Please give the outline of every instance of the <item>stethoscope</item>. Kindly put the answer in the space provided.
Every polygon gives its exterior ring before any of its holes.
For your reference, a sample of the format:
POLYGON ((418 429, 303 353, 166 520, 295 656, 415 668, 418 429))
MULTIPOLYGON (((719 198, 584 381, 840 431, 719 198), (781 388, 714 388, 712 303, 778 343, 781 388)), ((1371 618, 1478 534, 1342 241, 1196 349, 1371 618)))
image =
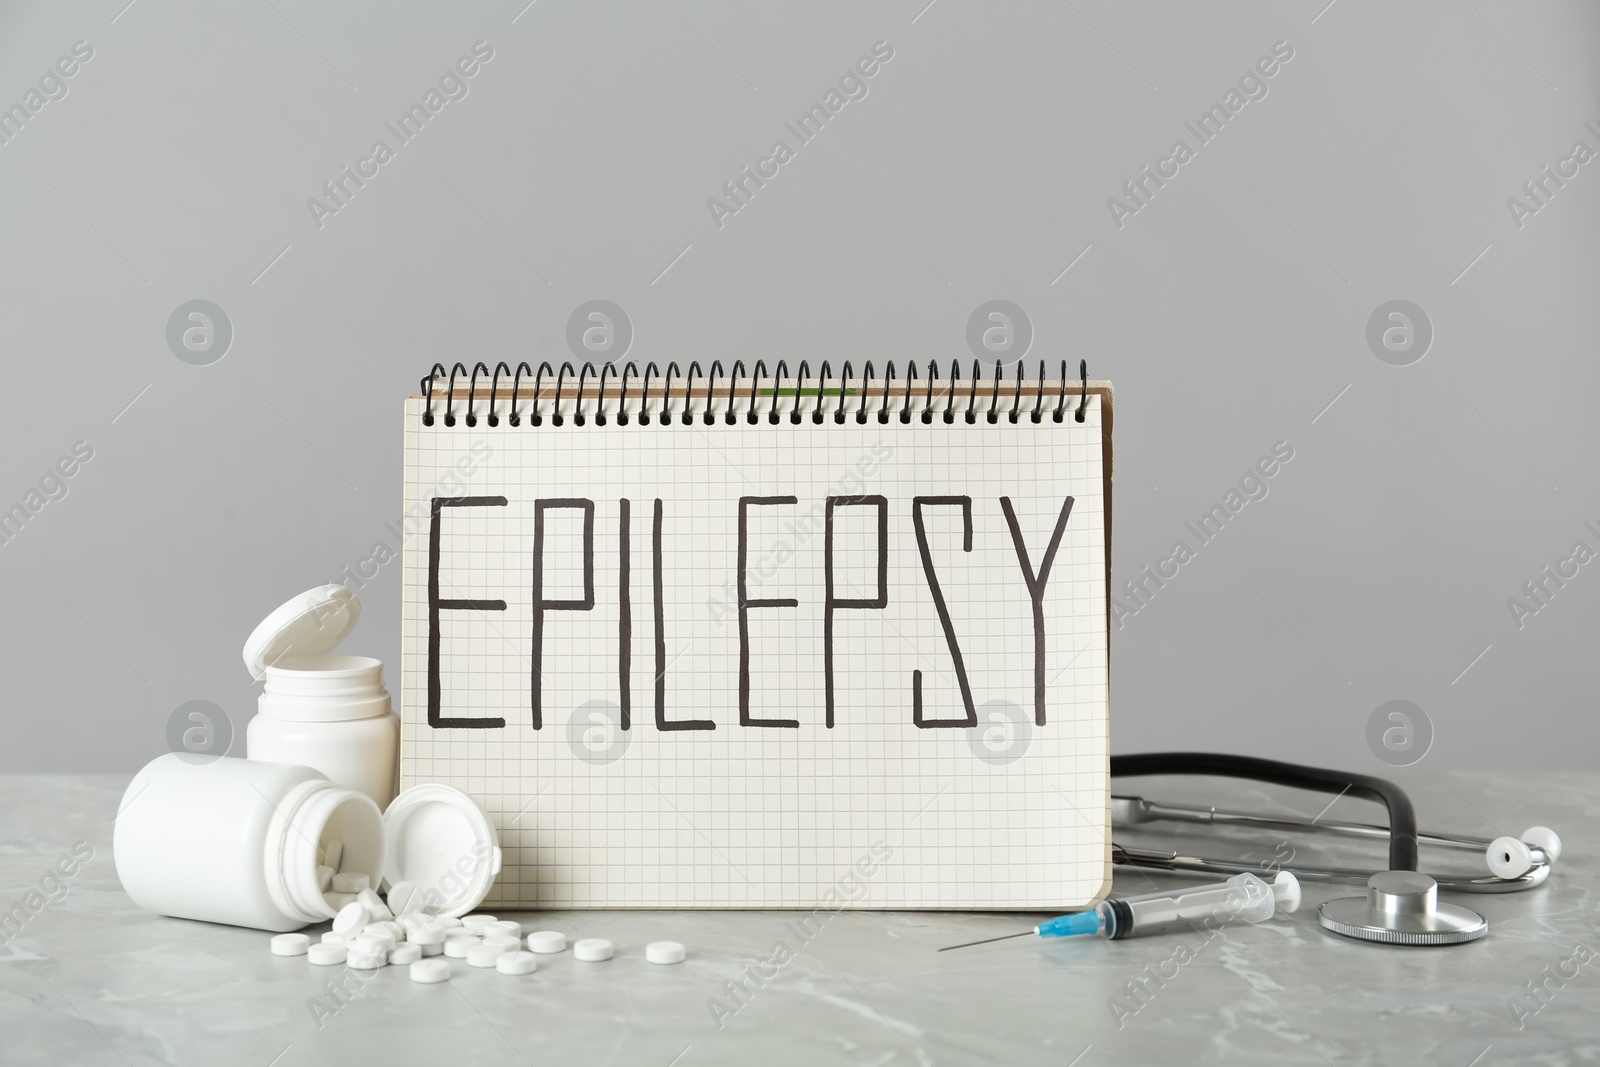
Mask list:
MULTIPOLYGON (((1529 889, 1545 882, 1562 848, 1558 834, 1543 826, 1530 827, 1518 838, 1503 836, 1492 840, 1464 835, 1418 832, 1411 798, 1394 782, 1379 778, 1236 755, 1197 753, 1155 753, 1110 757, 1112 777, 1194 775, 1244 778, 1314 791, 1361 797, 1385 804, 1389 818, 1388 826, 1164 803, 1133 796, 1112 796, 1113 829, 1164 820, 1328 833, 1389 841, 1388 870, 1282 864, 1302 881, 1367 882, 1367 896, 1330 900, 1319 909, 1319 922, 1333 932, 1364 940, 1400 944, 1444 944, 1477 939, 1487 931, 1487 921, 1473 910, 1437 901, 1437 892, 1502 893, 1529 889), (1482 853, 1490 873, 1484 877, 1418 873, 1419 844, 1482 853)), ((1175 851, 1120 846, 1112 842, 1112 863, 1135 868, 1232 875, 1263 870, 1262 862, 1186 855, 1175 851)))

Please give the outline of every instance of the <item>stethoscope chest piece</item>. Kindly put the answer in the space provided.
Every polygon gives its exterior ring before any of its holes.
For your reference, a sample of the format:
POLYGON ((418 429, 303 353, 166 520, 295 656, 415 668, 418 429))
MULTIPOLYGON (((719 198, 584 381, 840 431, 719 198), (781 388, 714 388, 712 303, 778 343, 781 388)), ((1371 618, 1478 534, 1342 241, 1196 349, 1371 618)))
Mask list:
POLYGON ((1412 871, 1391 870, 1374 874, 1369 880, 1367 896, 1338 898, 1324 903, 1318 912, 1319 924, 1332 932, 1364 941, 1404 945, 1438 945, 1468 942, 1483 937, 1488 929, 1487 919, 1470 909, 1438 901, 1436 881, 1427 875, 1412 871))

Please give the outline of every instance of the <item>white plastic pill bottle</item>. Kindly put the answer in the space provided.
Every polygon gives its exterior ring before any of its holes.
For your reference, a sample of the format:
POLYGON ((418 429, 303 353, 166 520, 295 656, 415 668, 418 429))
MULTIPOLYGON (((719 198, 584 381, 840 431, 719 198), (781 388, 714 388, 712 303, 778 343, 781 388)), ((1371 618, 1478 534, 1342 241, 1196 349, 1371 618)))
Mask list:
POLYGON ((352 631, 360 617, 360 603, 351 591, 340 583, 309 590, 278 608, 257 627, 244 646, 244 660, 253 677, 266 683, 247 731, 247 755, 249 759, 313 767, 338 784, 365 793, 382 809, 395 795, 400 728, 382 679, 383 662, 374 658, 328 654, 352 631))
POLYGON ((442 784, 422 784, 406 790, 382 813, 366 793, 337 785, 312 768, 225 757, 205 760, 188 753, 168 753, 150 762, 133 778, 122 799, 113 828, 113 861, 125 891, 142 908, 164 915, 283 932, 333 918, 342 904, 324 878, 331 866, 346 875, 363 875, 374 889, 408 881, 417 887, 421 910, 435 915, 460 916, 476 908, 488 894, 503 863, 496 829, 481 808, 468 795, 442 784))
POLYGON ((135 776, 122 800, 113 830, 113 859, 123 887, 138 905, 161 914, 282 932, 332 918, 335 911, 319 885, 318 870, 336 843, 342 846, 341 871, 365 874, 375 887, 385 872, 386 842, 381 811, 366 793, 338 786, 312 768, 225 757, 203 762, 188 754, 168 753, 149 763, 135 776))

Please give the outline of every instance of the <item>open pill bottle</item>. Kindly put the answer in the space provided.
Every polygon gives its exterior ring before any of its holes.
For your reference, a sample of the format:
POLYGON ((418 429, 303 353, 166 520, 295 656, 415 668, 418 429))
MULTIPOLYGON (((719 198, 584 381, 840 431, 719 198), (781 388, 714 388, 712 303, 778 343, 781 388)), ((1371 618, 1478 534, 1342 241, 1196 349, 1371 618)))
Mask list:
POLYGON ((170 752, 148 763, 134 778, 122 800, 113 833, 113 859, 123 887, 139 906, 162 914, 282 932, 332 918, 336 911, 320 887, 317 871, 330 852, 342 851, 341 870, 366 875, 373 886, 383 877, 386 845, 381 809, 367 794, 338 786, 312 768, 225 757, 201 764, 170 752))
POLYGON ((313 768, 226 757, 199 764, 189 754, 167 753, 150 762, 133 778, 122 799, 113 828, 113 862, 126 893, 143 908, 164 915, 283 932, 333 918, 339 910, 333 885, 326 889, 318 868, 336 867, 345 877, 363 876, 372 888, 409 882, 416 886, 420 910, 433 915, 460 917, 476 908, 488 894, 503 862, 496 829, 480 807, 464 793, 441 784, 422 784, 403 791, 383 813, 366 793, 337 785, 313 768))
POLYGON ((313 767, 338 784, 367 794, 381 809, 394 798, 397 771, 399 725, 383 682, 380 659, 329 654, 353 630, 360 616, 360 602, 344 585, 330 584, 308 591, 278 608, 257 627, 244 646, 244 660, 253 677, 266 683, 255 715, 247 729, 247 754, 249 759, 313 767))

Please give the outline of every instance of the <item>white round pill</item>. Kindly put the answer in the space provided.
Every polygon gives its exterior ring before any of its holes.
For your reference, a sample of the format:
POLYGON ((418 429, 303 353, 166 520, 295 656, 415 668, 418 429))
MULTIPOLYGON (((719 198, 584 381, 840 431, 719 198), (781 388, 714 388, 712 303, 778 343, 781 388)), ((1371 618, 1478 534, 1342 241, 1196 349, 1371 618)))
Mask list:
POLYGON ((406 937, 407 929, 399 923, 391 920, 371 924, 364 932, 378 931, 397 940, 402 940, 406 937))
POLYGON ((389 952, 397 947, 394 943, 375 938, 370 938, 363 934, 347 947, 352 959, 359 955, 382 955, 386 958, 389 952))
POLYGON ((359 901, 354 900, 339 909, 339 913, 333 917, 333 932, 343 937, 347 937, 359 933, 367 928, 367 908, 359 901))
POLYGON ((339 892, 355 894, 370 887, 370 877, 364 873, 337 871, 333 876, 331 882, 333 889, 339 892))
POLYGON ((514 939, 520 939, 522 932, 522 928, 519 922, 508 920, 497 920, 486 927, 483 932, 485 937, 496 936, 508 936, 514 939))
POLYGON ((651 943, 646 947, 646 959, 653 964, 675 964, 683 962, 687 953, 683 944, 671 941, 660 941, 651 943))
POLYGON ((349 967, 359 970, 374 970, 386 966, 388 958, 387 953, 380 949, 371 952, 358 949, 347 956, 347 963, 349 967))
POLYGON ((280 956, 297 956, 306 954, 311 943, 309 937, 300 933, 287 933, 273 936, 270 941, 270 947, 272 954, 280 956))
POLYGON ((519 938, 500 936, 489 936, 482 939, 485 946, 497 948, 501 952, 514 952, 522 949, 522 944, 519 938))
POLYGON ((421 913, 412 911, 397 916, 396 921, 404 930, 410 932, 434 925, 428 918, 421 913))
POLYGON ((448 929, 455 928, 461 928, 464 924, 460 918, 453 916, 434 916, 433 921, 448 929))
POLYGON ((478 933, 482 932, 482 928, 497 921, 495 916, 484 914, 471 914, 461 918, 461 925, 478 933))
POLYGON ((473 948, 481 945, 481 940, 475 937, 462 937, 460 938, 448 938, 443 944, 443 955, 452 958, 467 958, 469 951, 473 948))
POLYGON ((322 934, 320 939, 321 943, 336 944, 346 944, 347 940, 344 936, 333 932, 330 930, 322 934))
POLYGON ((545 954, 559 953, 565 951, 567 944, 567 939, 562 932, 546 930, 530 933, 527 937, 527 946, 531 952, 545 954))
POLYGON ((423 957, 430 957, 442 955, 445 948, 443 941, 434 943, 418 943, 417 946, 420 950, 423 957))
POLYGON ((389 964, 395 966, 407 965, 419 961, 423 956, 422 946, 412 943, 407 943, 395 947, 389 954, 389 964))
POLYGON ((316 965, 337 965, 345 963, 348 957, 348 951, 346 946, 342 944, 320 943, 309 947, 307 955, 309 963, 316 965))
POLYGON ((364 888, 357 893, 357 901, 365 907, 372 921, 377 922, 392 920, 393 914, 374 890, 370 888, 364 888))
POLYGON ((581 961, 596 962, 608 960, 614 956, 614 944, 608 940, 596 938, 586 938, 576 941, 573 946, 575 958, 581 961))
POLYGON ((445 931, 441 928, 428 923, 409 929, 407 933, 407 941, 424 945, 442 945, 446 938, 445 931))
POLYGON ((330 889, 332 878, 334 873, 334 868, 325 865, 317 867, 316 872, 316 877, 319 891, 326 893, 330 889))
POLYGON ((537 956, 527 952, 508 952, 500 955, 496 960, 495 965, 498 973, 506 975, 525 975, 534 972, 537 968, 537 956))
POLYGON ((390 911, 397 916, 405 915, 413 910, 413 906, 417 901, 417 893, 415 884, 408 881, 399 881, 390 886, 387 896, 386 903, 390 911))
POLYGON ((444 959, 425 959, 409 964, 410 981, 427 984, 442 983, 449 979, 451 971, 450 965, 444 959))
POLYGON ((499 946, 481 943, 472 946, 468 949, 466 957, 468 964, 473 967, 481 968, 494 967, 499 956, 507 954, 507 950, 499 946))

